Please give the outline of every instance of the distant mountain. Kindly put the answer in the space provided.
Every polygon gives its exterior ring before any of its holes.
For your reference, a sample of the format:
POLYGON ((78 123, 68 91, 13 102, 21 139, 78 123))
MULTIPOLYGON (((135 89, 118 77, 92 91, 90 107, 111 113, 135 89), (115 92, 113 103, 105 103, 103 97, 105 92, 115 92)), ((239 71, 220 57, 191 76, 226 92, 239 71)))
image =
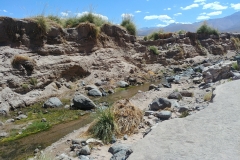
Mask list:
MULTIPOLYGON (((240 11, 231 15, 221 18, 206 20, 206 21, 208 25, 217 29, 221 32, 240 32, 240 11)), ((197 22, 190 24, 173 23, 165 27, 150 27, 142 28, 138 30, 138 35, 140 36, 144 36, 148 35, 153 32, 162 29, 167 32, 176 32, 182 30, 193 32, 197 32, 195 31, 202 25, 203 21, 199 22, 197 22)))

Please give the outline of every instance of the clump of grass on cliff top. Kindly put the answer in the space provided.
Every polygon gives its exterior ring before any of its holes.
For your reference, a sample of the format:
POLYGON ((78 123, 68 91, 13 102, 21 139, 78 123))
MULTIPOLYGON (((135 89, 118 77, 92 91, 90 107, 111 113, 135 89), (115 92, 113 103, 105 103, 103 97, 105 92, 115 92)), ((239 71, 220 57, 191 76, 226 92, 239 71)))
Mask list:
POLYGON ((39 28, 39 31, 43 34, 45 34, 49 31, 50 27, 49 23, 47 21, 46 17, 45 17, 41 15, 40 16, 32 17, 31 19, 35 21, 37 24, 39 28))
POLYGON ((163 30, 159 30, 158 32, 154 32, 147 36, 146 37, 145 39, 150 40, 151 40, 166 39, 172 37, 173 33, 169 32, 166 33, 165 34, 163 30))
POLYGON ((230 39, 233 44, 234 45, 236 49, 240 49, 240 39, 239 38, 231 37, 230 39))
POLYGON ((130 34, 135 36, 137 31, 136 26, 133 21, 132 16, 128 14, 126 14, 123 18, 121 23, 121 27, 122 25, 128 32, 130 34))
POLYGON ((208 26, 206 22, 205 22, 197 29, 197 33, 200 34, 216 35, 219 35, 219 32, 215 29, 209 26, 208 26))
POLYGON ((77 27, 80 23, 88 22, 94 24, 98 27, 101 27, 103 24, 108 23, 109 23, 105 18, 95 13, 89 12, 84 12, 81 16, 71 17, 64 19, 64 27, 67 28, 77 27))

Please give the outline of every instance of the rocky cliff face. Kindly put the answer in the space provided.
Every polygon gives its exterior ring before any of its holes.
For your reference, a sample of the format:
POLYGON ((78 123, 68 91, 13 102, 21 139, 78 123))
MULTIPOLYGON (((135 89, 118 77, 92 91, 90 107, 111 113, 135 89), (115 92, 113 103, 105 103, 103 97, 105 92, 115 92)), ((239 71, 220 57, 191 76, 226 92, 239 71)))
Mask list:
POLYGON ((107 82, 109 88, 114 87, 117 80, 123 80, 133 77, 137 79, 144 79, 142 75, 148 73, 149 67, 144 68, 147 64, 180 65, 185 63, 184 59, 194 57, 198 55, 215 54, 223 54, 230 49, 235 49, 233 43, 229 40, 232 35, 226 34, 216 37, 206 37, 199 39, 195 33, 188 33, 185 35, 173 36, 169 38, 155 41, 137 41, 135 36, 129 35, 126 30, 119 26, 106 24, 102 26, 98 35, 95 35, 93 31, 93 24, 84 23, 75 28, 68 28, 64 29, 58 26, 53 24, 47 32, 35 21, 30 19, 15 19, 7 17, 0 17, 0 114, 7 114, 10 109, 27 106, 50 96, 63 94, 67 92, 73 92, 78 89, 78 80, 83 80, 89 84, 99 81, 107 82), (160 53, 158 56, 150 53, 147 48, 151 45, 157 46, 160 53))

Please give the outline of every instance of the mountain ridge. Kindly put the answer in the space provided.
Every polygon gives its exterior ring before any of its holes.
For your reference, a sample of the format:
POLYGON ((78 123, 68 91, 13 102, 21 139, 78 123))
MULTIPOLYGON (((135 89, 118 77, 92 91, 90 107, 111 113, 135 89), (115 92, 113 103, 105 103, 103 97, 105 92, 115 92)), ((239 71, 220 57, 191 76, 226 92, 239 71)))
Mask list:
MULTIPOLYGON (((220 31, 221 32, 240 32, 240 11, 238 11, 228 16, 220 18, 205 20, 209 26, 213 27, 220 31)), ((200 21, 202 22, 195 22, 191 24, 173 23, 165 27, 146 27, 138 29, 138 36, 145 36, 151 34, 151 33, 159 30, 162 29, 166 32, 176 32, 182 30, 193 32, 197 32, 196 31, 201 25, 204 21, 200 21)))

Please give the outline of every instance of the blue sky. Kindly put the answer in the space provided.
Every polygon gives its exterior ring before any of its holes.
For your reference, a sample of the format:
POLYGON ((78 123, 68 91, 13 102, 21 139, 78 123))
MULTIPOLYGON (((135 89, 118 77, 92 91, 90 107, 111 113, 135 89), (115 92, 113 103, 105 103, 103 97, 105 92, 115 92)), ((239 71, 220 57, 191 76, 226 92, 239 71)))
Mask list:
POLYGON ((133 18, 138 28, 147 27, 155 27, 157 26, 162 27, 172 23, 191 23, 204 20, 224 17, 234 13, 240 10, 240 0, 0 0, 0 16, 8 16, 16 18, 22 18, 29 17, 41 14, 48 15, 50 14, 55 15, 62 17, 80 16, 92 8, 93 12, 106 19, 113 23, 118 24, 120 23, 124 14, 130 14, 133 18))

